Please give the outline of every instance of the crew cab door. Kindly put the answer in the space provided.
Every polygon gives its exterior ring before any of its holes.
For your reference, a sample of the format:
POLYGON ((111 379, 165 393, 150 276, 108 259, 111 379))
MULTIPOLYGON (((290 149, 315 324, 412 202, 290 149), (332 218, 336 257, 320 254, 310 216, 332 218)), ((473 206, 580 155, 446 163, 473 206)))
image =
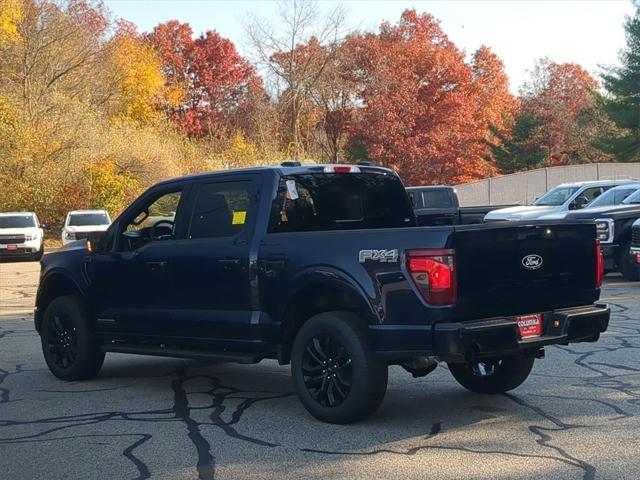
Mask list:
POLYGON ((256 215, 259 179, 259 175, 227 175, 215 180, 210 179, 194 185, 189 208, 189 219, 185 238, 177 243, 173 273, 173 292, 177 306, 172 334, 208 344, 218 343, 221 348, 241 350, 250 343, 250 334, 252 310, 252 275, 250 257, 251 244, 256 215))
POLYGON ((172 325, 172 313, 175 306, 175 298, 172 293, 172 273, 173 254, 179 234, 184 230, 182 209, 185 192, 183 186, 171 186, 159 189, 144 197, 109 230, 107 239, 108 245, 103 251, 88 257, 86 268, 91 294, 96 311, 98 333, 162 337, 167 335, 172 325))

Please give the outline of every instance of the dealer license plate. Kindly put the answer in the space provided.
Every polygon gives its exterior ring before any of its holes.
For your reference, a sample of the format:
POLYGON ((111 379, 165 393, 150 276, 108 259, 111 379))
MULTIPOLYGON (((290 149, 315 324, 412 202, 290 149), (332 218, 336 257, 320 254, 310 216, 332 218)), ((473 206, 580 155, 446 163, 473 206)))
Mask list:
POLYGON ((542 314, 533 314, 531 315, 525 315, 516 317, 516 319, 521 337, 523 338, 539 336, 542 334, 542 314))

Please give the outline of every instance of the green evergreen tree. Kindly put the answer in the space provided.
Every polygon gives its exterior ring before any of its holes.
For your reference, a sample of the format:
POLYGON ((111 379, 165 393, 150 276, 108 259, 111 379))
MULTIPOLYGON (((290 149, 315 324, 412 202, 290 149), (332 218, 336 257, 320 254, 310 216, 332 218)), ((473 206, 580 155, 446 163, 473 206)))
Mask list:
POLYGON ((620 135, 603 139, 600 146, 603 151, 614 154, 619 161, 629 162, 634 161, 640 161, 640 2, 635 0, 636 10, 635 16, 627 18, 625 25, 627 40, 627 46, 621 54, 621 67, 613 68, 601 76, 608 94, 599 96, 599 100, 610 118, 621 131, 620 135))
POLYGON ((546 156, 546 152, 531 140, 540 125, 540 121, 532 114, 520 112, 516 117, 512 130, 509 136, 502 136, 494 129, 491 130, 501 142, 490 146, 497 166, 501 172, 505 174, 538 168, 545 166, 546 156))

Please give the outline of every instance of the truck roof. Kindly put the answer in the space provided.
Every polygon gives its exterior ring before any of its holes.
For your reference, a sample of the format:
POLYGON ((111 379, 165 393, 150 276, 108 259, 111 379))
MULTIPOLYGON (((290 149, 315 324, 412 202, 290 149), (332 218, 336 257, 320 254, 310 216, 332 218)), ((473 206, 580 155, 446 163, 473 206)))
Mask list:
POLYGON ((354 164, 300 164, 291 166, 285 165, 264 166, 240 168, 199 173, 195 174, 172 178, 159 183, 156 185, 163 185, 182 182, 192 180, 197 180, 224 175, 239 173, 254 173, 273 172, 279 176, 308 174, 317 173, 325 173, 325 169, 339 167, 348 167, 355 168, 361 173, 382 173, 397 176, 397 173, 391 169, 384 167, 370 165, 354 164))
POLYGON ((556 186, 559 187, 567 187, 578 186, 576 187, 588 186, 611 185, 611 184, 618 185, 622 185, 632 183, 638 183, 638 180, 634 179, 605 179, 603 180, 583 181, 575 182, 571 182, 563 183, 556 186))

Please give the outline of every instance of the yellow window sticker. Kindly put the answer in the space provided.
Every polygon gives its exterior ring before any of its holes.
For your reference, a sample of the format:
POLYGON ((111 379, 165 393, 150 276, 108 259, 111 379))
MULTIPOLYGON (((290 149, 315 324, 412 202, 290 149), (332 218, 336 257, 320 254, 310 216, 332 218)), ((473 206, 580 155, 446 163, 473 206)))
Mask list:
POLYGON ((242 225, 245 223, 246 219, 246 211, 233 211, 233 215, 232 222, 233 225, 242 225))

